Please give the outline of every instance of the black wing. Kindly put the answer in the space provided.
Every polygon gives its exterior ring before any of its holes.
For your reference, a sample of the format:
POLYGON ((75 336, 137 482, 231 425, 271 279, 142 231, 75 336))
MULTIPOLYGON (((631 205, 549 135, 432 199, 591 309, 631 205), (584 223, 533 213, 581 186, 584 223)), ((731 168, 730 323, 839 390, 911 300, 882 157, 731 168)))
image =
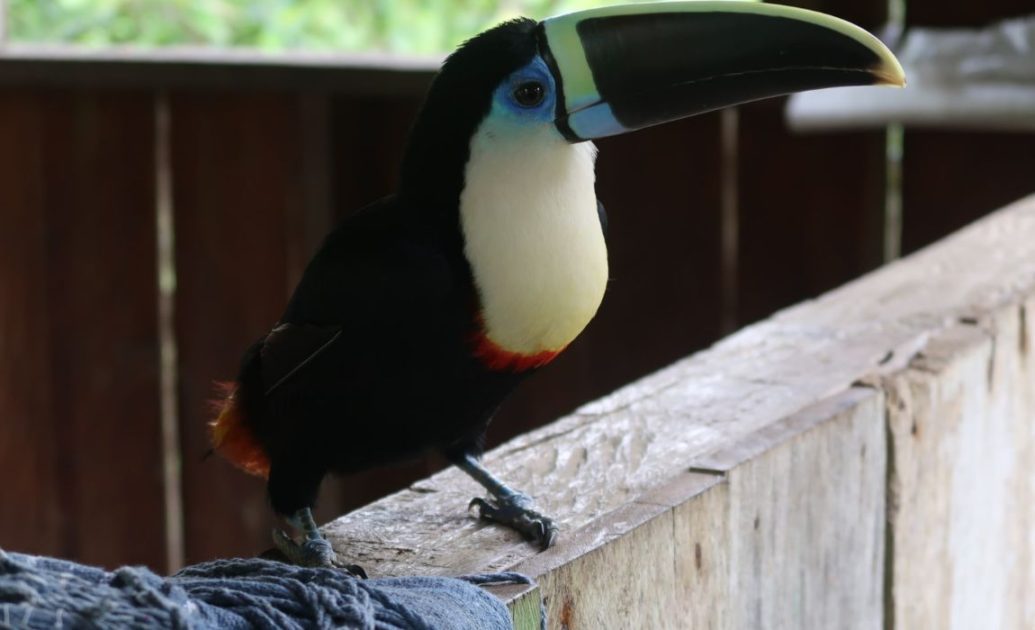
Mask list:
POLYGON ((390 198, 348 220, 331 233, 308 266, 280 322, 268 335, 259 350, 263 390, 268 395, 300 374, 321 354, 369 346, 369 337, 412 326, 415 319, 445 310, 443 304, 452 299, 455 288, 450 265, 434 238, 402 213, 394 199, 390 198))
POLYGON ((267 336, 263 342, 259 351, 264 395, 269 395, 281 385, 289 380, 320 354, 329 348, 342 337, 343 329, 339 326, 320 326, 305 324, 279 324, 267 336))

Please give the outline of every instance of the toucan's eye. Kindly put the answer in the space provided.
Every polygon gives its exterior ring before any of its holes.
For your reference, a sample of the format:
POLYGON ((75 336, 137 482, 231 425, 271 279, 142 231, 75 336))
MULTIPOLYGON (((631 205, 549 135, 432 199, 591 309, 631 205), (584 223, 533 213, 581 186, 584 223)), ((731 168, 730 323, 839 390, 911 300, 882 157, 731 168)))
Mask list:
POLYGON ((524 107, 534 107, 538 105, 543 101, 545 94, 545 88, 541 83, 532 81, 521 84, 514 89, 513 94, 514 100, 520 105, 524 107))

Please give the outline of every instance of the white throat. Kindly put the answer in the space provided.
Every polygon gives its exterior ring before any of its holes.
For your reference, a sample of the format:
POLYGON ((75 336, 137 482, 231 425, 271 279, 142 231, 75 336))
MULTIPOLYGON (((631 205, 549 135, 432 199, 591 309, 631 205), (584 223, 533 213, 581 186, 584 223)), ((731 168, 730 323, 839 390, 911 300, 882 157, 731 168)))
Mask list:
POLYGON ((595 147, 590 143, 570 144, 549 124, 519 131, 488 117, 472 138, 464 188, 460 198, 460 218, 465 239, 465 250, 480 297, 486 337, 503 350, 525 355, 564 349, 584 328, 597 312, 605 291, 608 274, 606 247, 598 215, 594 184, 595 147))

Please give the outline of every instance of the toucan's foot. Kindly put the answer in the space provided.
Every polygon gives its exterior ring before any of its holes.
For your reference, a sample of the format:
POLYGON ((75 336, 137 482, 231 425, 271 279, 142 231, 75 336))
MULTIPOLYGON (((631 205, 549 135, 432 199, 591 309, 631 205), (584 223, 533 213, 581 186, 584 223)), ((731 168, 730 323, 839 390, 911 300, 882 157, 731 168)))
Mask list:
POLYGON ((550 547, 555 540, 558 531, 557 527, 551 519, 531 509, 532 501, 526 494, 514 493, 488 499, 476 498, 470 502, 469 509, 476 508, 481 519, 505 525, 521 533, 524 538, 536 544, 544 550, 550 547))
POLYGON ((464 453, 452 457, 454 463, 490 492, 492 499, 474 498, 469 505, 469 509, 476 507, 481 519, 505 525, 521 533, 525 539, 535 543, 545 550, 553 544, 557 534, 557 527, 551 519, 531 509, 533 504, 531 497, 511 489, 493 475, 470 453, 464 453))
POLYGON ((366 579, 367 576, 363 568, 357 565, 340 562, 328 541, 321 537, 307 538, 300 544, 282 530, 277 529, 273 530, 273 541, 275 546, 285 557, 289 563, 305 567, 324 568, 332 568, 342 570, 359 579, 366 579))

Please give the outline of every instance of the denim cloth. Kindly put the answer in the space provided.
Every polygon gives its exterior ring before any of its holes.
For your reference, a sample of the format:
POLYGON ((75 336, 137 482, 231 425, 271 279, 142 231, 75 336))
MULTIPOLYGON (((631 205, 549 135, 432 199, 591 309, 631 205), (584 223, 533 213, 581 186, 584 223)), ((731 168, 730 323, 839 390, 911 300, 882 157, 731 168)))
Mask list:
POLYGON ((510 614, 501 601, 474 584, 487 583, 532 583, 527 577, 513 573, 489 574, 462 578, 406 577, 358 580, 337 569, 304 568, 264 559, 233 559, 212 561, 188 567, 170 577, 162 577, 143 567, 122 567, 112 572, 64 560, 0 551, 0 628, 140 628, 215 629, 315 628, 492 630, 513 628, 510 614))

